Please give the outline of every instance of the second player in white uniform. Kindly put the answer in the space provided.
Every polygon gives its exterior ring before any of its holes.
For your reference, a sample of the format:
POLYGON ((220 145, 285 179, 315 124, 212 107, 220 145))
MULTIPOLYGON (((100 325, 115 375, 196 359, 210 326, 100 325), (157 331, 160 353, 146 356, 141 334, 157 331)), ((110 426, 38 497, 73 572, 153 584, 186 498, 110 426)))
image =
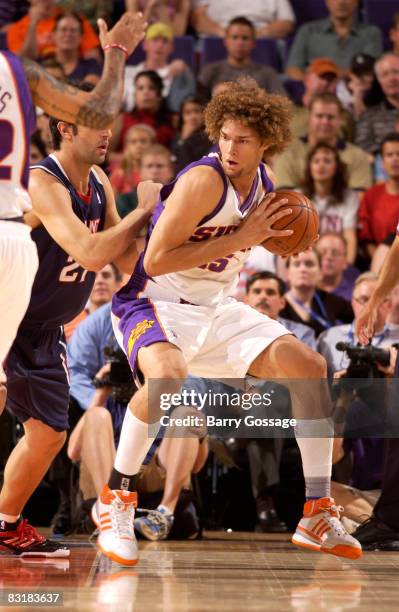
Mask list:
POLYGON ((6 379, 1 368, 15 337, 20 322, 28 306, 33 282, 38 266, 38 257, 36 247, 30 236, 30 227, 23 222, 23 215, 31 209, 31 201, 27 190, 29 169, 29 143, 34 124, 33 107, 28 84, 21 62, 9 52, 0 52, 0 276, 1 280, 0 303, 0 319, 1 323, 0 344, 0 383, 6 379))

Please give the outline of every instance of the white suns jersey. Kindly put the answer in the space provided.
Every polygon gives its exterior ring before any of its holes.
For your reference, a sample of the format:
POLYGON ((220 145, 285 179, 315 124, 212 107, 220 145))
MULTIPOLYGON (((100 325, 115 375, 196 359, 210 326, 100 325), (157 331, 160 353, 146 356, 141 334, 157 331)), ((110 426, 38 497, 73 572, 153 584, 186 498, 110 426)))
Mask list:
MULTIPOLYGON (((178 272, 157 276, 152 280, 148 279, 144 289, 139 296, 157 299, 167 299, 171 295, 177 300, 188 302, 195 305, 204 305, 213 306, 219 304, 234 292, 244 263, 249 256, 251 249, 233 253, 202 266, 178 272)), ((240 202, 239 196, 228 178, 223 171, 218 155, 213 153, 187 167, 183 172, 199 165, 206 165, 214 167, 224 181, 224 192, 222 198, 212 213, 202 220, 189 240, 191 244, 215 237, 219 237, 233 232, 242 221, 261 201, 265 194, 273 190, 273 185, 262 162, 258 168, 256 176, 250 192, 245 202, 240 202)), ((171 193, 171 189, 167 193, 167 197, 171 193)))
POLYGON ((12 53, 5 51, 0 51, 0 220, 21 217, 23 213, 31 209, 31 201, 27 190, 29 173, 29 149, 30 137, 34 128, 34 112, 28 83, 20 60, 12 53))

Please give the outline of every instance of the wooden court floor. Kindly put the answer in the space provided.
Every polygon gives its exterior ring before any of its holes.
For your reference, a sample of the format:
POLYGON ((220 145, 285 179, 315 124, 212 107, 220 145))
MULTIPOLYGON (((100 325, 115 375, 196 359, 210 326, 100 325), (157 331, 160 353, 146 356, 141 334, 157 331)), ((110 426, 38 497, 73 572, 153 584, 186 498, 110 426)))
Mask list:
POLYGON ((365 553, 357 562, 341 560, 335 557, 299 550, 290 544, 286 535, 266 535, 247 533, 230 533, 208 532, 201 541, 163 542, 144 542, 140 544, 141 556, 139 564, 134 568, 121 568, 97 553, 93 545, 83 536, 76 536, 68 541, 73 548, 69 560, 24 560, 0 556, 0 592, 3 593, 1 610, 55 610, 136 612, 159 611, 177 612, 184 611, 214 611, 245 612, 253 610, 311 612, 325 611, 338 612, 346 610, 374 612, 399 611, 399 553, 365 553), (63 607, 26 605, 8 606, 4 604, 4 594, 38 591, 63 593, 63 607))

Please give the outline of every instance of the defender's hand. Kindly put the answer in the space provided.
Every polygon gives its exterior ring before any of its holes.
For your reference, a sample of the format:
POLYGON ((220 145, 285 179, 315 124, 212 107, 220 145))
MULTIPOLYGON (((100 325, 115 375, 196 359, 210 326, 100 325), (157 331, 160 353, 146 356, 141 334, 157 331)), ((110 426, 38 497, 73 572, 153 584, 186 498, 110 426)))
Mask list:
POLYGON ((160 191, 163 185, 159 183, 156 183, 150 180, 148 180, 139 182, 137 189, 138 203, 138 208, 143 209, 149 212, 153 212, 156 204, 158 202, 160 191))
POLYGON ((109 32, 106 22, 102 19, 98 19, 99 35, 102 48, 110 44, 119 44, 127 48, 128 55, 131 55, 132 53, 144 37, 147 24, 144 20, 142 13, 125 12, 122 16, 109 32))

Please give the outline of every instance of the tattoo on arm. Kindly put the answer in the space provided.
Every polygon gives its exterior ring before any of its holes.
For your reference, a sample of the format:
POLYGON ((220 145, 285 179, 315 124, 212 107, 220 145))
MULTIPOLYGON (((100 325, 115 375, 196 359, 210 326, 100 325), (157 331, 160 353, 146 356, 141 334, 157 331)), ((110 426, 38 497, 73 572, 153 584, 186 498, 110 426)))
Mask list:
POLYGON ((124 62, 122 54, 116 50, 116 53, 108 52, 106 55, 103 74, 101 79, 91 94, 90 99, 81 107, 76 119, 76 123, 81 123, 90 127, 97 129, 109 126, 121 110, 121 105, 123 92, 124 70, 124 62))
POLYGON ((82 124, 90 128, 99 129, 109 126, 117 115, 120 110, 123 88, 123 74, 124 62, 120 51, 106 58, 105 66, 101 80, 90 94, 86 94, 86 101, 79 105, 75 99, 72 109, 68 108, 71 98, 82 95, 82 91, 67 83, 56 79, 38 64, 26 58, 21 57, 30 88, 34 96, 35 104, 44 108, 49 115, 56 117, 61 117, 66 121, 78 124, 82 124), (40 83, 42 80, 46 81, 45 93, 41 91, 40 83), (53 92, 54 99, 50 98, 53 92))
POLYGON ((38 83, 40 79, 40 71, 43 70, 37 63, 25 57, 20 57, 21 61, 22 61, 31 91, 35 92, 38 83))
POLYGON ((67 82, 58 80, 49 73, 39 64, 26 58, 22 58, 23 63, 30 87, 34 91, 36 91, 37 86, 41 78, 45 79, 47 83, 52 89, 69 96, 74 96, 78 95, 80 90, 67 82))

